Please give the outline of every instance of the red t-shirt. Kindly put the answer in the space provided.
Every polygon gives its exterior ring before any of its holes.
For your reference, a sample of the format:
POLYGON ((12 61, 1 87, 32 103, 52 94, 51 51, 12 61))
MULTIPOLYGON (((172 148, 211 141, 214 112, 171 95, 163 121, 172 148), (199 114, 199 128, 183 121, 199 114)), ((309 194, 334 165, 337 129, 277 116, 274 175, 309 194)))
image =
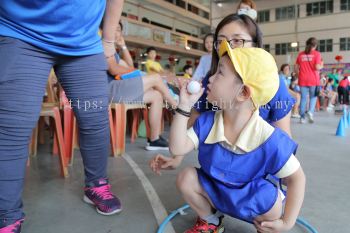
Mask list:
POLYGON ((309 55, 304 53, 306 52, 300 52, 295 63, 299 65, 299 73, 298 82, 299 86, 315 86, 320 85, 320 82, 319 71, 316 70, 316 64, 321 64, 321 55, 318 51, 314 50, 312 50, 309 55))
POLYGON ((346 79, 341 80, 339 84, 340 88, 341 87, 347 88, 349 86, 349 82, 348 78, 344 78, 346 79))

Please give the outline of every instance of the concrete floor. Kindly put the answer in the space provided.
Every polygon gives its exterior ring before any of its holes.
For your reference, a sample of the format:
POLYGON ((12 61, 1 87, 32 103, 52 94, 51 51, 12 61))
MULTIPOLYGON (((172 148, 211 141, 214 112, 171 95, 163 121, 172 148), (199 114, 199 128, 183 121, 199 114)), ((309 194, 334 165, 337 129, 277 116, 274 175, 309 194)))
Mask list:
MULTIPOLYGON (((49 145, 40 146, 38 156, 31 159, 31 165, 27 170, 26 182, 24 190, 24 208, 27 215, 22 233, 154 233, 157 229, 157 218, 161 218, 184 204, 175 187, 175 180, 178 170, 165 172, 160 176, 154 175, 148 167, 148 162, 153 156, 155 152, 147 152, 142 148, 145 144, 145 139, 139 139, 133 144, 127 143, 127 161, 124 157, 110 158, 108 170, 113 191, 121 198, 124 210, 117 216, 101 216, 90 206, 82 202, 83 176, 83 169, 79 151, 76 151, 74 164, 69 171, 71 176, 67 179, 63 179, 59 176, 58 163, 58 158, 49 154, 49 145), (168 213, 162 215, 162 204, 168 213), (151 203, 157 210, 155 214, 153 211, 151 203), (146 184, 147 193, 142 185, 146 184), (152 194, 153 190, 157 195, 152 194)), ((293 135, 299 146, 297 155, 301 162, 307 177, 307 188, 304 204, 300 216, 304 217, 310 223, 321 233, 344 233, 349 232, 350 225, 349 221, 350 209, 349 195, 350 191, 349 169, 350 165, 350 137, 340 138, 334 136, 338 122, 340 116, 322 112, 316 114, 314 124, 300 125, 294 118, 292 124, 293 135)), ((226 217, 225 221, 226 233, 250 233, 256 232, 251 225, 226 217)), ((172 223, 175 231, 171 231, 168 226, 167 231, 180 233, 192 225, 196 215, 191 211, 187 211, 187 215, 176 217, 172 223)), ((195 151, 185 159, 180 169, 186 166, 193 166, 197 164, 195 151)), ((294 233, 308 232, 297 226, 289 232, 294 233)), ((346 134, 350 134, 349 128, 346 134)))

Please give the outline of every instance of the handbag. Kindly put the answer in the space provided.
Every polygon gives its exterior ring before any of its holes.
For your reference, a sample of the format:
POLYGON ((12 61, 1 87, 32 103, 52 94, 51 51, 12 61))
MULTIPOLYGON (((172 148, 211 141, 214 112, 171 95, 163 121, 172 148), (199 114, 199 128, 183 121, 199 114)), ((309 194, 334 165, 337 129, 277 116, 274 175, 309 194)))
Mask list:
POLYGON ((320 95, 321 90, 321 86, 317 86, 316 85, 315 90, 314 96, 317 97, 320 95))

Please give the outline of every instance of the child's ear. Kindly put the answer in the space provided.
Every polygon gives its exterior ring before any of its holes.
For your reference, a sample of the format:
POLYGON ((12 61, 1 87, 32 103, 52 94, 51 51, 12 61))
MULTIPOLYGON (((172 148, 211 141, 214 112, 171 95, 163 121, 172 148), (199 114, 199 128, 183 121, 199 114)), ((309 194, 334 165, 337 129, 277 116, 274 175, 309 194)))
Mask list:
POLYGON ((248 99, 250 99, 251 95, 251 90, 248 86, 244 85, 243 85, 241 89, 240 93, 238 97, 238 101, 244 101, 248 99))

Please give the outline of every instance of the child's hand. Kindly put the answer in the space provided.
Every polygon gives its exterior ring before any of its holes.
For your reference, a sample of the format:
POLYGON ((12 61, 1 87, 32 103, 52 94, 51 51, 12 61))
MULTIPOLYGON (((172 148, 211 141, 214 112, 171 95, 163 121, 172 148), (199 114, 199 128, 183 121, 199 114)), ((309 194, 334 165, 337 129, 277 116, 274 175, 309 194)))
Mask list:
POLYGON ((183 159, 183 156, 167 157, 163 155, 159 154, 158 153, 149 163, 150 167, 152 170, 154 172, 159 175, 161 175, 161 170, 169 170, 176 169, 181 163, 183 159))
POLYGON ((270 221, 266 221, 260 222, 260 223, 255 220, 254 221, 255 228, 261 233, 269 233, 284 232, 289 230, 293 227, 288 225, 283 219, 278 219, 276 220, 270 221))
POLYGON ((202 86, 199 92, 194 94, 190 94, 187 89, 187 86, 189 81, 188 81, 181 86, 180 94, 180 98, 179 107, 186 111, 186 110, 191 109, 191 108, 198 100, 202 95, 204 91, 204 87, 203 89, 202 86))

